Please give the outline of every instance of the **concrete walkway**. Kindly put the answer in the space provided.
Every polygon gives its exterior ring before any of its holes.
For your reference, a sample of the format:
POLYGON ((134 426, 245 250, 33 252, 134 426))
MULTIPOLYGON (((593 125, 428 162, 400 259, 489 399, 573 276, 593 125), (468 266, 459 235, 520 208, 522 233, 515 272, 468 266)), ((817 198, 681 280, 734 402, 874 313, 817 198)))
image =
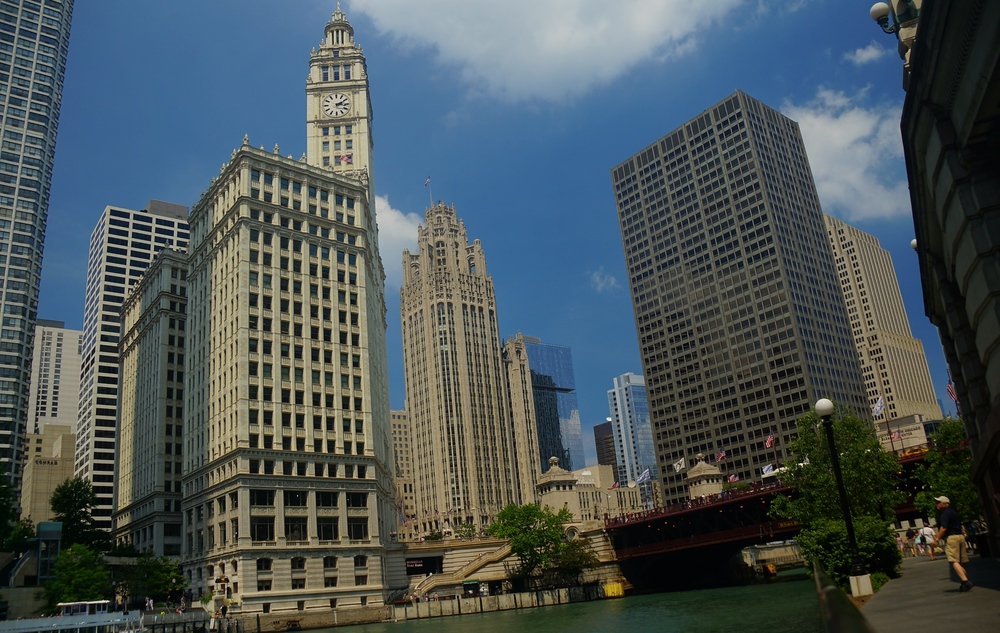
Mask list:
POLYGON ((1000 561, 973 556, 966 568, 974 587, 969 593, 959 593, 957 579, 952 579, 953 572, 949 563, 942 556, 932 561, 925 557, 904 559, 901 578, 890 581, 862 607, 861 612, 877 633, 893 633, 898 631, 935 630, 957 631, 963 633, 995 633, 1000 630, 1000 561))

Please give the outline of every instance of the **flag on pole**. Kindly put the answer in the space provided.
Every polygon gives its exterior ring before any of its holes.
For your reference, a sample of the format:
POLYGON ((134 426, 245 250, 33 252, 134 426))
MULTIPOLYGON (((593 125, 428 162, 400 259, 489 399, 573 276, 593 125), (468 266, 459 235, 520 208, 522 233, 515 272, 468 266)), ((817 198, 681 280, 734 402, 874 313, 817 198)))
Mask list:
POLYGON ((716 462, 718 463, 724 461, 726 457, 726 452, 724 449, 720 450, 719 450, 716 456, 716 462))
POLYGON ((900 440, 901 438, 900 432, 897 430, 892 433, 891 438, 893 440, 900 440))
POLYGON ((734 483, 738 482, 740 478, 737 474, 730 474, 728 477, 728 482, 730 483, 734 483))
POLYGON ((617 481, 608 489, 610 490, 614 490, 619 488, 620 487, 620 483, 617 481))
POLYGON ((775 441, 775 437, 773 433, 771 433, 767 438, 765 444, 765 448, 770 449, 774 446, 775 441))
POLYGON ((646 468, 636 480, 636 484, 641 484, 650 481, 651 477, 650 468, 646 468))
POLYGON ((672 464, 675 473, 686 469, 686 459, 682 457, 678 460, 672 464))
POLYGON ((765 475, 771 474, 774 470, 774 465, 769 463, 770 464, 768 464, 762 468, 762 474, 765 475))
POLYGON ((881 395, 876 402, 872 407, 872 413, 873 417, 877 417, 883 414, 885 406, 884 400, 881 395))
POLYGON ((949 381, 946 387, 946 390, 949 397, 957 404, 958 400, 957 393, 954 386, 952 382, 949 381))
POLYGON ((429 187, 431 183, 431 179, 429 176, 425 179, 424 183, 424 187, 429 187))

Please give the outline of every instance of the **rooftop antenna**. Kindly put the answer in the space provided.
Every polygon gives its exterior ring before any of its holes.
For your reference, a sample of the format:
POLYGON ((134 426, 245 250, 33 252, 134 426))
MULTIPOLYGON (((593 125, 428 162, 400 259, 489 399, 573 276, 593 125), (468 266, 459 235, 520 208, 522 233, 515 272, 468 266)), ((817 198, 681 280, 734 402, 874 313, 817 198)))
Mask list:
POLYGON ((429 202, 429 208, 433 206, 433 198, 431 184, 431 179, 428 175, 424 182, 424 187, 428 190, 429 202))

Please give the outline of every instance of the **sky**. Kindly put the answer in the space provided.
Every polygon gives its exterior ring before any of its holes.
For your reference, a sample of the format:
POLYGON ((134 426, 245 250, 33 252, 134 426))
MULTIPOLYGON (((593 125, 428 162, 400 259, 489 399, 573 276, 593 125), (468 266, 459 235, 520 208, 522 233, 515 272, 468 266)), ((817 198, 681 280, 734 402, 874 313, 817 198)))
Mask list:
MULTIPOLYGON (((739 89, 799 121, 824 211, 875 235, 893 259, 913 332, 924 344, 935 389, 947 414, 955 408, 946 395, 947 372, 937 332, 924 315, 899 129, 903 91, 895 38, 884 34, 868 17, 869 0, 614 0, 343 0, 342 6, 367 57, 373 108, 374 173, 381 252, 387 273, 388 343, 391 407, 404 407, 399 298, 401 251, 416 246, 416 231, 431 198, 454 205, 472 240, 481 239, 496 290, 500 333, 506 338, 519 332, 571 348, 589 464, 595 461, 591 427, 607 417, 607 392, 615 375, 642 371, 609 171, 614 166, 739 89)), ((319 45, 335 0, 101 0, 76 2, 60 122, 38 316, 81 329, 88 240, 107 204, 142 210, 152 198, 192 206, 247 133, 252 144, 297 157, 305 152, 305 85, 310 49, 319 45)))

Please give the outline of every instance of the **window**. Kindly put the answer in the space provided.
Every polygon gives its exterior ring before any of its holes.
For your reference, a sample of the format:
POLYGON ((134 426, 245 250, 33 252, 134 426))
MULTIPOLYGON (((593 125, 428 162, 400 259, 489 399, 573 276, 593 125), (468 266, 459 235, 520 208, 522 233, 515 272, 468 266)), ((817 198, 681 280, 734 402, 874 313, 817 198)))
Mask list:
MULTIPOLYGON (((284 493, 284 505, 287 507, 305 507, 307 504, 307 491, 286 490, 284 493)), ((283 438, 283 444, 285 440, 290 440, 290 438, 283 438)), ((288 448, 283 446, 283 448, 288 448)))
POLYGON ((306 566, 306 559, 303 557, 293 557, 291 560, 291 569, 294 571, 305 570, 306 566))
POLYGON ((365 540, 369 538, 368 529, 368 519, 364 517, 349 517, 347 523, 348 537, 353 540, 365 540))
POLYGON ((367 567, 367 555, 356 555, 354 558, 354 567, 367 567))
POLYGON ((337 569, 337 557, 333 556, 325 556, 323 559, 323 568, 328 570, 329 569, 337 569))
MULTIPOLYGON (((320 541, 334 541, 339 539, 338 523, 338 519, 334 517, 317 517, 317 525, 318 537, 320 541)), ((324 560, 324 567, 326 568, 328 558, 333 560, 333 565, 335 568, 336 564, 334 557, 326 557, 324 560)))
POLYGON ((257 585, 257 591, 259 592, 270 591, 272 587, 272 581, 268 579, 269 580, 258 580, 257 585))
POLYGON ((307 527, 307 519, 304 517, 285 517, 285 535, 287 540, 292 541, 303 541, 308 540, 307 527))
MULTIPOLYGON (((258 506, 273 507, 274 503, 275 491, 271 490, 250 489, 250 506, 258 506)), ((271 436, 265 436, 265 446, 267 446, 267 441, 271 436)))
POLYGON ((338 506, 338 492, 332 491, 318 491, 316 494, 316 504, 318 508, 333 508, 338 506))
POLYGON ((272 559, 268 558, 261 558, 256 560, 256 567, 257 571, 272 571, 272 559))
POLYGON ((275 540, 274 533, 274 517, 251 517, 250 519, 250 528, 252 541, 271 541, 275 540))
MULTIPOLYGON (((305 589, 306 585, 306 578, 297 578, 291 580, 291 589, 305 589)), ((299 610, 305 609, 300 600, 299 610)))

